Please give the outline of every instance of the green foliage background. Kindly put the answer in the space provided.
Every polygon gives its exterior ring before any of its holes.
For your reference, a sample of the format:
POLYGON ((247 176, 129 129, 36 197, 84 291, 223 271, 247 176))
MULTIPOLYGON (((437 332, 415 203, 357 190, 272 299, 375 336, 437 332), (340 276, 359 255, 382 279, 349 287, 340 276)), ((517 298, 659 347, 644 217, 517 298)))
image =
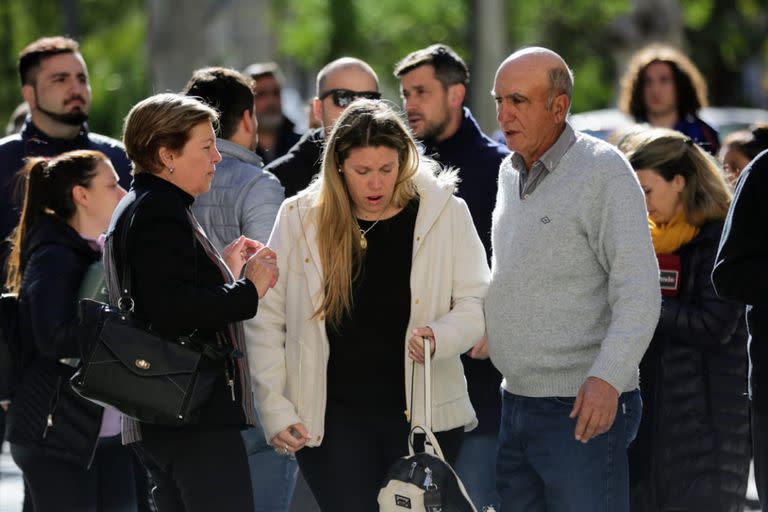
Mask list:
POLYGON ((68 20, 61 16, 63 12, 77 12, 75 38, 80 42, 81 50, 88 65, 92 89, 93 103, 89 124, 92 130, 119 138, 123 117, 133 104, 150 93, 150 81, 146 49, 147 23, 144 0, 0 0, 0 131, 4 130, 5 124, 13 109, 23 100, 16 69, 18 54, 27 44, 40 37, 65 33, 68 20), (65 4, 69 4, 73 11, 65 11, 65 4))
MULTIPOLYGON (((391 73, 395 62, 412 50, 436 42, 444 42, 455 48, 472 65, 470 23, 473 1, 466 0, 271 0, 268 14, 278 45, 277 59, 289 59, 311 74, 331 59, 347 53, 367 60, 378 72, 388 96, 396 95, 397 85, 391 73)), ((90 71, 94 102, 90 124, 93 130, 119 137, 123 117, 134 103, 151 92, 147 48, 147 0, 0 0, 0 127, 21 99, 15 67, 18 51, 35 38, 64 32, 73 23, 90 71)), ((550 47, 562 54, 573 68, 577 79, 572 111, 576 112, 615 105, 617 70, 611 54, 616 37, 613 21, 630 13, 634 2, 628 0, 511 0, 506 3, 506 32, 503 43, 508 53, 523 45, 539 44, 550 47)), ((684 35, 693 58, 709 81, 711 104, 750 106, 742 92, 744 63, 753 62, 768 68, 768 0, 681 0, 685 24, 684 35)), ((768 79, 763 77, 763 98, 768 90, 768 79)), ((183 0, 177 0, 181 9, 187 4, 183 0)), ((199 0, 213 5, 217 0, 199 0)))

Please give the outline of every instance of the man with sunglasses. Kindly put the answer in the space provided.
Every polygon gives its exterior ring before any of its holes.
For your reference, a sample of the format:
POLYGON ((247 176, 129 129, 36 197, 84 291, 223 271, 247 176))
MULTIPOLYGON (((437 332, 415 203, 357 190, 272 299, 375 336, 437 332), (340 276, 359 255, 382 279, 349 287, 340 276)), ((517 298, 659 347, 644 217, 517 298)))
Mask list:
POLYGON ((243 74, 252 78, 254 82, 255 110, 258 123, 258 144, 255 151, 265 164, 270 162, 284 155, 300 139, 301 134, 296 131, 295 124, 283 113, 281 96, 284 77, 278 65, 273 62, 253 63, 246 68, 243 74))
POLYGON ((324 138, 331 130, 335 122, 346 108, 357 98, 380 99, 379 85, 377 75, 369 65, 362 60, 350 57, 343 57, 329 63, 318 72, 317 79, 317 94, 313 101, 314 116, 321 121, 322 127, 307 132, 287 154, 269 164, 265 169, 277 176, 284 188, 286 198, 293 196, 308 186, 321 169, 324 138))
MULTIPOLYGON (((491 247, 490 233, 492 213, 495 203, 498 170, 501 162, 509 152, 507 148, 493 141, 483 133, 468 108, 464 106, 469 80, 469 72, 465 63, 454 50, 444 44, 435 44, 411 53, 396 64, 394 74, 401 81, 401 95, 412 133, 424 144, 424 154, 433 158, 443 165, 457 169, 461 180, 457 195, 465 199, 490 263, 491 247)), ((479 427, 465 436, 455 468, 477 507, 492 505, 499 509, 499 500, 495 490, 495 475, 496 447, 501 406, 499 388, 502 378, 488 358, 487 342, 483 339, 462 357, 470 398, 478 416, 479 427)))

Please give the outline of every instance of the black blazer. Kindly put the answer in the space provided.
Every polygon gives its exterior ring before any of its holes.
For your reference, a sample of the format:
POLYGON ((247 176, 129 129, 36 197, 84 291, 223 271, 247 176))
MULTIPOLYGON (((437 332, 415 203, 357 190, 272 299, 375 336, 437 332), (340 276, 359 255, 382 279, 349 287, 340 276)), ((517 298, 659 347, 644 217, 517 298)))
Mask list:
MULTIPOLYGON (((147 193, 135 212, 133 223, 129 229, 126 246, 121 246, 118 238, 114 238, 115 269, 119 272, 123 258, 127 258, 132 274, 132 292, 137 317, 149 321, 155 331, 171 339, 197 331, 196 338, 214 344, 216 332, 225 329, 228 323, 252 318, 256 313, 258 305, 258 294, 254 285, 247 279, 241 279, 232 284, 226 284, 219 268, 208 256, 195 237, 188 213, 194 198, 166 180, 149 174, 140 174, 135 177, 130 193, 124 197, 114 214, 110 233, 124 221, 119 214, 139 196, 147 193)), ((212 395, 201 411, 198 425, 232 425, 247 426, 241 405, 240 382, 235 383, 236 398, 233 402, 224 374, 224 362, 209 362, 221 367, 212 395)), ((167 431, 175 428, 142 424, 142 434, 152 430, 167 431)))
POLYGON ((69 380, 76 368, 58 362, 63 358, 80 358, 77 336, 79 291, 83 277, 89 266, 100 258, 100 252, 93 248, 71 227, 51 214, 36 221, 26 236, 22 249, 23 278, 19 298, 19 318, 23 348, 23 374, 11 404, 8 417, 8 440, 12 443, 24 445, 38 445, 85 466, 90 464, 98 439, 103 409, 80 397, 70 387, 69 380))

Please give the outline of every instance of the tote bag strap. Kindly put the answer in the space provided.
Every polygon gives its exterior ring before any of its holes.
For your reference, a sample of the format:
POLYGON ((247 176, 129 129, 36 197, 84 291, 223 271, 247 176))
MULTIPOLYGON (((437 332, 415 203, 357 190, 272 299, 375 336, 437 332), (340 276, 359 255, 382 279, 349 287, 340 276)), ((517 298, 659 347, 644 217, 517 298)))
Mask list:
MULTIPOLYGON (((424 389, 424 423, 417 425, 412 424, 408 442, 410 455, 414 455, 413 438, 415 433, 422 432, 425 434, 425 452, 438 456, 440 459, 445 460, 443 454, 436 437, 432 431, 432 391, 431 386, 432 382, 431 373, 431 345, 428 337, 423 337, 424 359, 424 381, 423 385, 424 389)), ((411 396, 413 396, 413 373, 412 374, 412 383, 411 396)), ((415 362, 412 367, 412 372, 415 373, 415 362)), ((411 400, 411 407, 413 404, 413 400, 411 400)))

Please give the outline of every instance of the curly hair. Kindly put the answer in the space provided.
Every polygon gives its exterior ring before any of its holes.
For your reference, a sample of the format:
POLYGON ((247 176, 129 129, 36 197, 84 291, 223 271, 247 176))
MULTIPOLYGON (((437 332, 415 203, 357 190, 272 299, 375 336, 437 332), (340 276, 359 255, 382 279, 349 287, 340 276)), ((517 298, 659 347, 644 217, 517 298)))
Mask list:
POLYGON ((644 48, 634 54, 622 79, 619 106, 622 111, 639 121, 647 121, 647 109, 644 99, 644 92, 645 72, 649 65, 658 62, 668 64, 672 70, 676 91, 678 114, 680 118, 695 114, 703 107, 708 106, 707 95, 707 85, 701 73, 689 58, 677 49, 667 45, 655 44, 644 48))

